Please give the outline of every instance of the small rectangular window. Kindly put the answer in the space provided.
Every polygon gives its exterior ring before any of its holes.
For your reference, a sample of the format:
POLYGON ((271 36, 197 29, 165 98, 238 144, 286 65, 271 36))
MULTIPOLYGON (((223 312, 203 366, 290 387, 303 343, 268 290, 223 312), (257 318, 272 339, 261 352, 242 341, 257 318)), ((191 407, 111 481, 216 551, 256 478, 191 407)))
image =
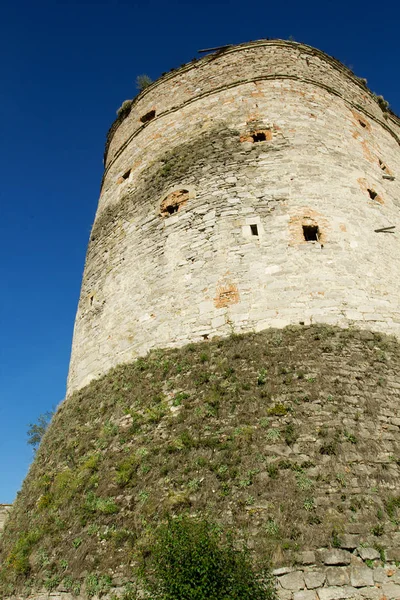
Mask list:
POLYGON ((258 236, 258 228, 257 224, 251 224, 250 227, 251 232, 252 236, 258 236))
POLYGON ((317 225, 303 225, 303 233, 305 241, 319 241, 319 229, 317 225))
POLYGON ((145 123, 155 118, 156 114, 156 110, 152 110, 150 111, 141 117, 140 116, 140 121, 143 123, 145 123))

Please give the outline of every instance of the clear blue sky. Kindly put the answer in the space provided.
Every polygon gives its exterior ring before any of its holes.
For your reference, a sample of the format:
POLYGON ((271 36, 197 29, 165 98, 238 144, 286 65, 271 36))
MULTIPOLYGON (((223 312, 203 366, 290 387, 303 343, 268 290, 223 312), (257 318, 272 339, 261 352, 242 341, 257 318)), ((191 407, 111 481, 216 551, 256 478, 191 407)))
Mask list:
POLYGON ((116 0, 105 2, 5 1, 0 11, 0 105, 1 109, 0 156, 1 161, 0 214, 0 502, 12 502, 32 459, 32 449, 26 444, 28 423, 35 422, 40 414, 58 404, 64 397, 73 325, 78 298, 87 242, 96 207, 102 173, 102 156, 106 132, 123 100, 135 96, 135 76, 145 73, 155 79, 163 72, 191 60, 201 48, 264 38, 290 38, 318 47, 352 67, 357 75, 367 78, 370 88, 388 99, 395 113, 400 114, 399 35, 400 2, 393 0, 384 3, 336 0, 239 1, 161 2, 128 3, 116 0))

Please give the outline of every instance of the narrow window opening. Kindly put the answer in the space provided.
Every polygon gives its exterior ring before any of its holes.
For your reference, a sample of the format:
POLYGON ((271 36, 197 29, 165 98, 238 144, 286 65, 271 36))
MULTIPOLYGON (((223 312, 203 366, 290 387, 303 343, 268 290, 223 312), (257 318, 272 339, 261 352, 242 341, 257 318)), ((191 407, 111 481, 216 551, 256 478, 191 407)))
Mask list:
POLYGON ((373 189, 369 189, 369 187, 367 190, 371 199, 373 199, 373 200, 377 198, 378 194, 373 189))
POLYGON ((177 204, 173 204, 175 205, 170 205, 166 207, 166 212, 167 210, 168 214, 173 214, 179 211, 179 205, 177 204))
POLYGON ((367 126, 365 122, 359 119, 358 121, 360 125, 364 128, 368 127, 367 126))
POLYGON ((266 141, 266 136, 265 132, 257 132, 251 135, 253 142, 257 142, 266 141))
POLYGON ((131 171, 131 170, 130 168, 127 172, 122 175, 122 178, 123 180, 127 180, 129 178, 131 171))
POLYGON ((145 123, 155 118, 156 114, 156 110, 152 110, 150 111, 141 117, 140 116, 140 121, 143 123, 145 123))
POLYGON ((379 159, 378 159, 379 161, 379 165, 382 171, 386 171, 387 170, 387 166, 379 159))
POLYGON ((91 307, 93 304, 94 299, 94 295, 90 295, 89 299, 89 303, 91 307))
POLYGON ((254 236, 258 236, 258 228, 257 224, 253 224, 251 225, 250 226, 251 234, 254 236))
POLYGON ((319 229, 318 225, 304 225, 302 226, 303 230, 303 234, 305 241, 319 241, 319 229))

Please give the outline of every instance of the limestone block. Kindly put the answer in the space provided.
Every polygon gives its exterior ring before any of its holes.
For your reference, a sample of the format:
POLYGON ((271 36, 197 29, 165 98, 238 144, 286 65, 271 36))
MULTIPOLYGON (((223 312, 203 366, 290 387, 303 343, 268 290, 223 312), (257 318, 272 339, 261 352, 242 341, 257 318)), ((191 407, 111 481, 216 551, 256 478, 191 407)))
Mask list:
POLYGON ((273 570, 272 573, 274 576, 278 576, 285 575, 285 574, 293 572, 295 569, 291 567, 280 567, 273 570))
POLYGON ((352 566, 350 570, 350 577, 351 585, 358 588, 359 587, 372 586, 374 585, 373 570, 365 566, 352 566))
POLYGON ((315 591, 311 590, 301 590, 303 591, 294 592, 293 596, 293 600, 318 600, 317 596, 315 591))
POLYGON ((380 588, 374 587, 365 587, 363 588, 359 588, 358 591, 362 598, 364 598, 368 600, 383 600, 384 596, 382 591, 380 588))
POLYGON ((297 557, 297 562, 298 562, 303 565, 310 565, 315 563, 316 559, 315 552, 311 551, 305 551, 300 553, 297 557))
POLYGON ((345 586, 341 587, 328 587, 322 588, 317 590, 319 600, 342 600, 346 599, 355 598, 358 596, 358 591, 354 588, 350 586, 345 586))
POLYGON ((305 582, 307 589, 313 589, 324 586, 325 581, 326 577, 326 573, 323 571, 311 571, 309 572, 305 572, 304 575, 305 582))
POLYGON ((342 549, 350 550, 354 550, 358 545, 360 542, 360 536, 355 534, 344 534, 340 536, 341 545, 340 543, 340 545, 342 549))
POLYGON ((360 547, 358 548, 357 549, 358 553, 363 560, 373 560, 381 558, 379 552, 375 549, 370 547, 362 548, 364 547, 360 547))
POLYGON ((400 562, 400 547, 396 547, 398 548, 391 548, 386 551, 386 560, 390 562, 400 562))
POLYGON ((324 564, 329 565, 346 565, 350 564, 351 560, 351 555, 348 551, 340 549, 332 549, 325 552, 324 559, 324 564))
POLYGON ((303 573, 302 571, 295 571, 279 577, 279 581, 282 587, 282 588, 294 591, 296 591, 304 589, 305 585, 303 573))
POLYGON ((350 584, 350 579, 349 568, 345 567, 327 567, 326 572, 327 582, 329 586, 339 586, 346 585, 350 584))
POLYGON ((390 582, 388 583, 384 583, 382 586, 382 591, 387 600, 396 600, 400 599, 400 585, 390 582))
POLYGON ((373 570, 373 574, 374 582, 377 583, 382 583, 387 582, 389 578, 386 572, 386 569, 382 567, 378 567, 374 569, 373 570))
POLYGON ((286 590, 282 588, 278 588, 277 593, 279 600, 292 600, 293 596, 293 594, 290 590, 286 590))

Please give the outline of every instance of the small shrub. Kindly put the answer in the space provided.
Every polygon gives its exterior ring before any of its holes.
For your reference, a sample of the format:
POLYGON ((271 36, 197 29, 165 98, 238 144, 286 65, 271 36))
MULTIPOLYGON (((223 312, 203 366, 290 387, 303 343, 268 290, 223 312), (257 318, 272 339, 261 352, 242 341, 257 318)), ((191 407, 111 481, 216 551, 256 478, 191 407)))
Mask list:
POLYGON ((332 547, 336 548, 340 548, 342 543, 341 539, 339 537, 338 532, 334 529, 333 531, 332 529, 331 539, 331 543, 332 547))
POLYGON ((224 539, 220 530, 214 525, 205 520, 195 520, 188 517, 183 517, 175 520, 169 519, 167 524, 158 529, 151 552, 147 571, 151 576, 145 575, 145 569, 142 573, 152 598, 159 600, 228 600, 274 600, 277 596, 268 573, 264 573, 263 579, 255 572, 250 562, 247 550, 236 550, 230 536, 224 539))
POLYGON ((379 537, 383 535, 384 533, 384 525, 381 523, 379 523, 377 524, 371 528, 371 533, 375 536, 379 537))
POLYGON ((86 592, 89 597, 96 596, 94 595, 100 596, 106 594, 110 590, 112 585, 112 580, 110 576, 104 575, 98 575, 94 573, 89 573, 85 580, 86 592))
POLYGON ((269 518, 266 523, 265 525, 265 529, 268 536, 276 538, 280 536, 280 531, 279 526, 273 518, 269 518))
POLYGON ((28 533, 23 532, 19 536, 12 550, 6 560, 6 565, 12 569, 18 575, 28 574, 30 570, 29 556, 33 548, 42 536, 38 530, 35 530, 28 533))
POLYGON ((291 424, 287 424, 284 430, 284 437, 287 444, 287 445, 291 445, 295 443, 298 437, 298 435, 295 430, 294 425, 290 423, 291 424))
POLYGON ((268 430, 266 436, 267 441, 274 443, 275 442, 279 440, 281 436, 280 430, 272 428, 268 430))
POLYGON ((139 91, 140 92, 144 90, 146 88, 152 83, 152 79, 147 75, 145 74, 141 74, 143 75, 138 75, 136 79, 136 86, 139 91))
POLYGON ((123 118, 127 116, 130 113, 132 104, 132 100, 125 100, 122 104, 118 109, 117 111, 117 115, 119 118, 123 118))
POLYGON ((66 576, 63 580, 62 582, 63 586, 67 592, 71 592, 73 596, 78 596, 80 593, 81 585, 80 581, 76 580, 69 576, 66 576))
POLYGON ((283 404, 278 403, 271 407, 267 410, 267 414, 270 416, 284 416, 287 414, 288 410, 283 404))
POLYGON ((138 465, 138 460, 135 455, 131 455, 123 461, 117 465, 116 470, 116 476, 115 478, 117 483, 122 486, 126 486, 134 480, 136 476, 138 465))
POLYGON ((28 438, 28 444, 32 446, 35 452, 40 444, 40 443, 43 436, 47 429, 54 414, 54 411, 47 411, 39 416, 37 422, 33 424, 31 423, 27 432, 28 438))
POLYGON ((299 489, 304 491, 311 490, 314 486, 314 484, 312 480, 308 478, 303 474, 301 473, 297 473, 296 475, 296 479, 297 485, 299 489))
POLYGON ((355 444, 357 443, 357 439, 355 435, 350 433, 346 431, 344 431, 344 436, 350 443, 355 444))
POLYGON ((258 386, 265 385, 265 384, 267 380, 267 372, 265 368, 261 369, 258 375, 257 382, 258 386))
POLYGON ((275 479, 278 477, 279 470, 276 464, 268 464, 266 468, 268 474, 270 478, 275 479))
POLYGON ((319 453, 322 455, 336 455, 337 449, 337 444, 334 440, 329 442, 325 443, 319 448, 319 453))
POLYGON ((398 524, 400 520, 400 496, 394 497, 396 496, 391 496, 384 502, 385 509, 391 521, 392 521, 396 524, 398 524))

